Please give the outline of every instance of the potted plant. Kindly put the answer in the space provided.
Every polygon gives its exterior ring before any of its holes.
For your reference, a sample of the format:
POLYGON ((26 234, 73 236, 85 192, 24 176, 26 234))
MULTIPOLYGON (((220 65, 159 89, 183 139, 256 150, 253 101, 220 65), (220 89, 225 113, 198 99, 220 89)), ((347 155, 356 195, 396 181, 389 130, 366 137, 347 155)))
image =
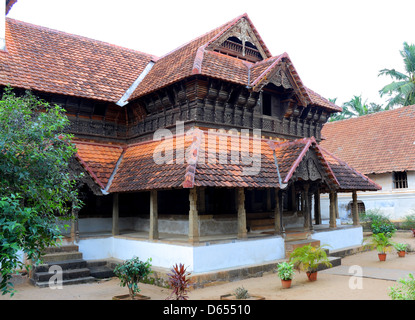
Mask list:
POLYGON ((120 280, 120 286, 124 287, 127 286, 129 291, 129 295, 125 295, 117 296, 113 297, 114 300, 145 300, 151 298, 138 294, 142 290, 138 287, 138 283, 144 278, 151 273, 151 257, 145 262, 141 261, 138 257, 134 257, 131 259, 127 260, 123 263, 118 265, 114 268, 114 273, 120 280))
POLYGON ((278 275, 281 280, 282 286, 284 288, 290 288, 291 286, 292 279, 295 273, 293 264, 289 262, 281 262, 283 263, 279 263, 277 267, 277 271, 278 275))
POLYGON ((311 244, 296 248, 290 255, 289 261, 293 264, 296 269, 305 271, 310 282, 317 280, 317 273, 319 265, 324 265, 330 268, 332 265, 329 261, 326 251, 325 246, 312 246, 311 244))
POLYGON ((390 235, 387 233, 388 234, 380 233, 376 233, 378 234, 373 234, 369 239, 369 243, 370 247, 375 248, 378 252, 378 256, 380 261, 385 261, 387 252, 388 251, 390 250, 393 244, 390 239, 390 235))
POLYGON ((405 255, 407 250, 408 244, 400 243, 396 243, 393 245, 398 254, 399 257, 405 257, 405 255))
POLYGON ((172 269, 170 274, 168 274, 168 282, 170 286, 173 290, 170 296, 166 299, 179 300, 187 300, 188 298, 187 294, 190 287, 191 281, 190 277, 190 272, 187 272, 183 264, 180 263, 179 265, 174 265, 172 269))

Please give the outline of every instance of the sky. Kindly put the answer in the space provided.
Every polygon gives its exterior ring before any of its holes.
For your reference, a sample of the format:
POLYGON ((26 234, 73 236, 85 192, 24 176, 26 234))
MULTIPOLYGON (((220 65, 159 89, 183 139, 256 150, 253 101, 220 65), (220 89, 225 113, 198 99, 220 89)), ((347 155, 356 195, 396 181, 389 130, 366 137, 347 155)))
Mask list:
POLYGON ((305 86, 315 91, 326 98, 337 98, 336 104, 340 105, 356 96, 361 95, 364 101, 382 104, 386 102, 387 97, 381 98, 378 91, 393 80, 384 76, 378 77, 379 71, 384 68, 393 69, 404 72, 403 60, 400 54, 404 42, 415 44, 414 22, 415 0, 386 1, 382 0, 291 0, 287 1, 275 0, 209 0, 205 1, 185 0, 161 0, 155 1, 131 0, 18 0, 9 13, 8 17, 42 26, 107 42, 158 56, 162 56, 183 44, 225 23, 246 12, 273 56, 287 52, 305 86))

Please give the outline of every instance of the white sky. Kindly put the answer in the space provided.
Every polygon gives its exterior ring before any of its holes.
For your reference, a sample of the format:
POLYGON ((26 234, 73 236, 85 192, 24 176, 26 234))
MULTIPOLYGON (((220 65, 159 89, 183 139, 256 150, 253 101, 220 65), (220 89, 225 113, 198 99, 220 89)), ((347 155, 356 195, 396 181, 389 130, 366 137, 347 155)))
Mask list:
POLYGON ((403 47, 403 42, 415 43, 415 0, 386 1, 382 0, 350 0, 346 1, 322 0, 291 0, 287 1, 275 0, 208 0, 204 1, 186 0, 162 0, 154 1, 132 0, 19 0, 9 13, 9 17, 47 27, 104 41, 159 56, 163 55, 181 45, 219 26, 244 13, 248 14, 272 54, 277 55, 287 51, 305 85, 327 98, 337 98, 337 105, 349 100, 355 95, 360 95, 369 102, 383 103, 385 99, 380 98, 378 91, 392 80, 386 77, 378 77, 379 70, 386 68, 404 71, 402 59, 399 52, 403 47))

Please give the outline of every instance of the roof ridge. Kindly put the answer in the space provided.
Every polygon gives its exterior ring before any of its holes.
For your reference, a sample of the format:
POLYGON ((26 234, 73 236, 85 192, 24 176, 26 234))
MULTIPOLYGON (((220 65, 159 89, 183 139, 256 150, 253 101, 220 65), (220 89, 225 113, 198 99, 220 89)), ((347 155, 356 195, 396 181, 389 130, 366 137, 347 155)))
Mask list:
POLYGON ((6 17, 6 22, 16 23, 22 25, 23 25, 40 30, 42 30, 67 36, 81 40, 87 41, 92 43, 96 43, 129 51, 135 53, 144 55, 152 58, 156 60, 160 59, 157 56, 137 50, 110 43, 105 41, 95 39, 84 36, 71 33, 55 29, 49 27, 41 26, 36 24, 23 21, 12 18, 6 17))

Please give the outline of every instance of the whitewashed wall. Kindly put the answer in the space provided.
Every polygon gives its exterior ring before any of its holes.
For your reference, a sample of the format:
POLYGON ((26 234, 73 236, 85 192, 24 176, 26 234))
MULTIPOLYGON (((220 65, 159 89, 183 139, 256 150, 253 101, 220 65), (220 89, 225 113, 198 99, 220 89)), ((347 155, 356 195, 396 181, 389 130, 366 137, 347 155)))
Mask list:
MULTIPOLYGON (((369 176, 373 181, 382 186, 382 190, 374 192, 358 192, 358 200, 363 201, 366 210, 375 209, 380 209, 383 214, 393 221, 402 221, 406 215, 415 214, 415 171, 411 171, 407 173, 408 181, 408 188, 402 189, 394 189, 393 186, 392 173, 388 173, 369 176)), ((347 210, 349 202, 353 201, 351 193, 338 193, 339 211, 339 218, 344 219, 350 217, 350 210, 347 210)), ((328 195, 321 195, 322 219, 329 219, 329 200, 328 195)))

